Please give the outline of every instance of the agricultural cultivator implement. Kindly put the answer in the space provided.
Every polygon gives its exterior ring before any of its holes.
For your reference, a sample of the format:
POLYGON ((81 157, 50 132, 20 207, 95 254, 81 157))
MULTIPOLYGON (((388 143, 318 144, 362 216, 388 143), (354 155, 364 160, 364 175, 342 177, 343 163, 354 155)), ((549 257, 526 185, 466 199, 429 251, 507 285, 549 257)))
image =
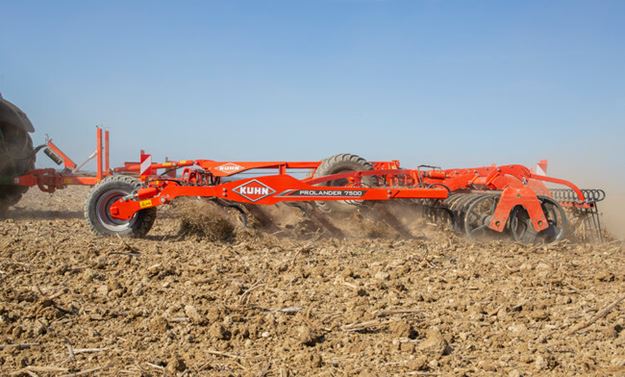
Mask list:
MULTIPOLYGON (((96 159, 96 174, 81 172, 82 164, 78 165, 50 140, 34 149, 29 134, 33 129, 25 115, 14 106, 3 100, 0 109, 0 211, 14 205, 29 187, 36 186, 43 191, 52 193, 69 185, 93 185, 85 207, 85 215, 93 230, 102 235, 145 236, 155 222, 157 207, 170 203, 180 197, 203 197, 246 214, 245 207, 286 203, 305 210, 312 207, 328 213, 345 213, 365 207, 375 210, 377 203, 402 201, 408 205, 425 208, 426 214, 440 221, 448 221, 456 231, 472 238, 496 235, 505 236, 522 243, 553 242, 568 236, 583 240, 599 240, 603 237, 597 203, 606 198, 603 190, 582 190, 569 181, 535 173, 523 165, 488 166, 475 168, 445 169, 423 165, 410 169, 403 168, 397 160, 372 162, 352 154, 340 154, 321 161, 297 162, 276 161, 260 162, 193 160, 168 161, 161 163, 152 162, 151 156, 142 152, 140 162, 128 162, 117 168, 109 167, 109 133, 97 127, 96 150, 85 162, 96 159), (42 149, 56 163, 63 166, 62 170, 34 168, 35 154, 42 149), (302 178, 293 172, 307 172, 302 178)), ((542 162, 540 171, 546 169, 546 162, 542 162)))
POLYGON ((404 201, 409 205, 425 207, 430 215, 449 220, 455 230, 473 238, 489 235, 506 235, 520 243, 552 242, 565 238, 570 230, 569 218, 573 214, 592 226, 581 237, 602 237, 597 214, 597 204, 605 195, 599 190, 581 190, 569 181, 537 174, 520 165, 493 166, 464 169, 444 169, 422 166, 415 169, 403 169, 398 161, 371 162, 352 154, 340 154, 318 162, 285 162, 281 161, 257 162, 198 160, 182 160, 150 165, 150 172, 132 181, 126 176, 112 176, 99 183, 91 192, 86 211, 93 229, 100 234, 144 235, 152 225, 157 207, 170 203, 178 197, 206 197, 230 207, 239 207, 243 213, 243 206, 283 203, 295 205, 304 210, 311 205, 330 213, 347 212, 389 201, 404 201), (305 178, 297 178, 289 172, 303 169, 309 172, 305 178), (567 188, 552 192, 545 184, 559 185, 567 188), (156 175, 162 169, 166 174, 180 169, 181 175, 156 175), (253 171, 256 176, 245 176, 253 171))

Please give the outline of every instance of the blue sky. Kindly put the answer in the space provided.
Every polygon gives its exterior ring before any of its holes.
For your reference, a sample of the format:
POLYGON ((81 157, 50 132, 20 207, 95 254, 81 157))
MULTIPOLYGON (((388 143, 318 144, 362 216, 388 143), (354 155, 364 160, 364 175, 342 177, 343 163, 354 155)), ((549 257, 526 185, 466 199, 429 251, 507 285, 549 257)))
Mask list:
POLYGON ((625 1, 389 1, 377 0, 255 1, 3 1, 0 28, 0 93, 27 111, 36 128, 35 141, 42 141, 47 132, 78 161, 92 152, 95 124, 103 124, 112 131, 113 163, 136 159, 140 147, 153 152, 156 158, 238 160, 317 160, 336 153, 351 152, 372 159, 401 159, 406 166, 429 163, 450 167, 517 162, 531 164, 542 158, 550 159, 552 172, 581 179, 588 186, 609 172, 625 183, 625 1))

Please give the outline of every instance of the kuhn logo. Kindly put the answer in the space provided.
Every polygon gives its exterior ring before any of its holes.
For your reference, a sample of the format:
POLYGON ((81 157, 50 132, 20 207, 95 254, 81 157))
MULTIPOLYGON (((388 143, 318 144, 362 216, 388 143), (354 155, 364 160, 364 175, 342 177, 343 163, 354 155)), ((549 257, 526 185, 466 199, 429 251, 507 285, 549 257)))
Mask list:
POLYGON ((237 193, 243 197, 253 202, 255 202, 261 199, 271 195, 276 192, 274 189, 255 179, 242 184, 232 190, 237 193))
POLYGON ((226 163, 224 164, 216 167, 215 169, 225 173, 232 173, 237 172, 244 169, 243 167, 234 163, 226 163))

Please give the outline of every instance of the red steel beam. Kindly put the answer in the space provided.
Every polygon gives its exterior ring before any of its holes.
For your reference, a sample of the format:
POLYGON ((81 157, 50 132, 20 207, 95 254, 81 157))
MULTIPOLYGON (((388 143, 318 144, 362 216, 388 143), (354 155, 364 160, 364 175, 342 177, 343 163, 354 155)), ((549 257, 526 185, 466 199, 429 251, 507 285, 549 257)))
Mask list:
POLYGON ((75 169, 77 166, 75 162, 68 156, 57 146, 55 145, 51 139, 46 142, 48 148, 50 149, 62 159, 64 164, 64 167, 71 170, 75 169))

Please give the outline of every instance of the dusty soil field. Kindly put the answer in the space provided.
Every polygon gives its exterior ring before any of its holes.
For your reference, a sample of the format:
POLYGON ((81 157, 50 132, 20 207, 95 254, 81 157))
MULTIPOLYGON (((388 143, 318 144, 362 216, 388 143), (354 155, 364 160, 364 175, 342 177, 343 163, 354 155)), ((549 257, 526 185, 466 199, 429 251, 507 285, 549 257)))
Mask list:
POLYGON ((32 190, 7 219, 0 221, 0 375, 205 376, 389 376, 454 376, 625 375, 625 302, 617 302, 625 293, 624 249, 619 240, 601 245, 576 245, 565 242, 549 246, 522 246, 502 241, 470 242, 420 222, 410 228, 413 238, 404 239, 379 222, 363 219, 345 219, 340 222, 358 236, 347 240, 324 237, 308 221, 288 216, 276 231, 259 232, 235 230, 230 242, 214 242, 188 231, 186 236, 179 234, 180 222, 175 210, 164 211, 147 240, 124 240, 92 236, 82 216, 85 189, 75 188, 50 196, 32 190))

